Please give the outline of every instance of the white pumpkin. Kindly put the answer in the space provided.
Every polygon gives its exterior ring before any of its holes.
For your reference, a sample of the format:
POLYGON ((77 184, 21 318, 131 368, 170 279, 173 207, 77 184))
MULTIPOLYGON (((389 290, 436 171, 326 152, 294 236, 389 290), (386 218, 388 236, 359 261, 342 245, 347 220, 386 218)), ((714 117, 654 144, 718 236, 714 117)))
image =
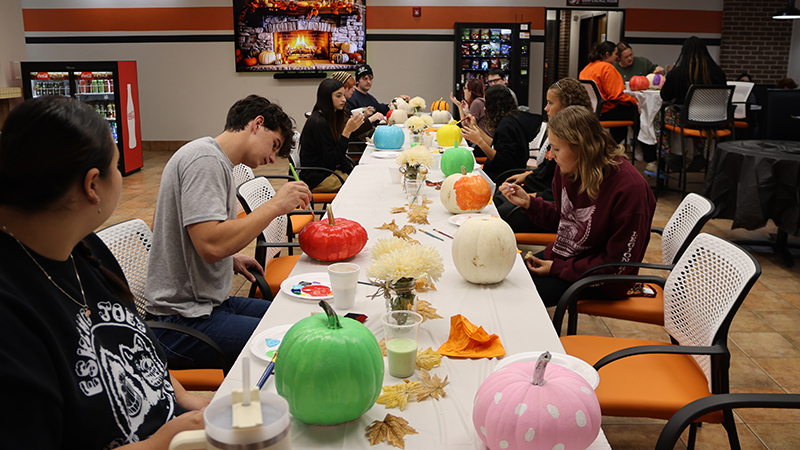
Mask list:
POLYGON ((402 98, 398 97, 394 99, 393 99, 390 106, 393 108, 391 109, 402 110, 408 112, 409 108, 409 107, 408 103, 402 98))
POLYGON ((259 63, 263 65, 267 65, 271 64, 276 61, 276 56, 275 52, 271 51, 263 51, 259 53, 258 59, 259 63))
POLYGON ((341 44, 340 48, 342 52, 347 53, 355 53, 357 50, 357 46, 355 43, 351 42, 345 42, 341 44))
POLYGON ((387 123, 392 124, 404 124, 408 118, 408 115, 406 111, 402 109, 397 109, 392 111, 387 123))
POLYGON ((434 110, 431 114, 432 119, 435 124, 445 124, 449 123, 452 118, 451 114, 445 110, 434 110))
POLYGON ((459 274, 468 281, 475 284, 492 284, 501 282, 510 272, 517 258, 516 240, 512 229, 504 220, 494 217, 480 216, 468 219, 461 226, 454 236, 452 247, 452 254, 454 263, 459 274))

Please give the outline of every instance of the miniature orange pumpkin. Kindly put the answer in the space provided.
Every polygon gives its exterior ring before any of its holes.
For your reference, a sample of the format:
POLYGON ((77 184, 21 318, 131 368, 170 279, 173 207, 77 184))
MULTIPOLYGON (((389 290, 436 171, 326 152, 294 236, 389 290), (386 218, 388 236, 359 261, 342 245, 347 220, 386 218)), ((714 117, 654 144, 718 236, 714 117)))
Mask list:
POLYGON ((244 58, 244 63, 248 66, 254 66, 258 64, 258 59, 255 57, 244 58))
POLYGON ((448 102, 444 101, 442 97, 438 100, 433 102, 431 106, 431 111, 443 110, 444 111, 449 111, 450 107, 448 102))
POLYGON ((467 175, 465 167, 462 166, 461 173, 454 174, 449 176, 444 180, 440 193, 440 197, 443 204, 448 211, 455 214, 479 212, 490 202, 492 195, 491 189, 488 183, 482 176, 475 174, 467 175))

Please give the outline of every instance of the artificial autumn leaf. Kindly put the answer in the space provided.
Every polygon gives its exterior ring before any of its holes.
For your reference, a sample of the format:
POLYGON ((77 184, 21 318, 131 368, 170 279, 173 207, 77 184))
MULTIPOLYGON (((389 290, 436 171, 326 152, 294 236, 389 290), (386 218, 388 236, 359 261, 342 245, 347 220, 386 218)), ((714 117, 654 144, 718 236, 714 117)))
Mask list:
POLYGON ((408 211, 409 223, 425 224, 429 224, 427 216, 428 216, 428 207, 417 206, 419 207, 413 207, 408 211))
POLYGON ((393 219, 391 223, 385 223, 378 227, 375 228, 377 229, 386 229, 394 231, 395 230, 399 228, 393 219))
POLYGON ((406 225, 401 228, 399 228, 394 219, 389 223, 385 223, 379 227, 376 227, 376 229, 386 229, 391 230, 394 236, 401 238, 411 243, 418 243, 418 242, 410 238, 410 234, 416 233, 417 230, 411 225, 406 225))
POLYGON ((417 312, 423 316, 423 323, 428 319, 444 318, 442 316, 438 315, 437 310, 431 306, 431 303, 423 300, 418 300, 417 305, 417 312))
POLYGON ((416 280, 415 285, 415 290, 418 292, 424 292, 430 290, 437 290, 434 284, 430 279, 426 278, 421 278, 416 280))
POLYGON ((384 441, 398 448, 404 449, 404 436, 407 435, 419 434, 416 430, 408 424, 408 422, 403 418, 387 414, 383 421, 374 421, 366 428, 366 434, 370 441, 370 446, 384 441))
POLYGON ((394 208, 390 208, 390 213, 393 214, 402 213, 407 211, 405 207, 392 207, 394 208))
POLYGON ((401 410, 404 410, 411 396, 418 394, 421 388, 421 382, 417 381, 411 382, 406 379, 403 384, 395 385, 383 386, 383 392, 378 398, 376 403, 380 404, 384 404, 386 409, 397 407, 401 410))
POLYGON ((417 402, 420 402, 428 398, 433 398, 437 400, 446 395, 444 388, 449 384, 447 375, 443 381, 435 373, 432 377, 427 370, 421 368, 422 387, 416 398, 417 402))
POLYGON ((436 366, 440 365, 442 355, 433 350, 429 346, 429 348, 423 351, 418 351, 416 359, 416 367, 419 369, 425 369, 429 370, 436 366))
POLYGON ((387 355, 387 351, 386 346, 385 339, 386 338, 382 339, 381 340, 379 343, 380 349, 381 347, 382 354, 385 358, 387 355))

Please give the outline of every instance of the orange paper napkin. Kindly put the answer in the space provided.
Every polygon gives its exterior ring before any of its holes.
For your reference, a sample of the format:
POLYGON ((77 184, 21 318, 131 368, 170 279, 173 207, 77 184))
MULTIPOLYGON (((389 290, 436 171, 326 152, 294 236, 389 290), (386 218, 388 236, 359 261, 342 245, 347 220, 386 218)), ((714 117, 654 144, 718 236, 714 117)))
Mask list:
POLYGON ((476 358, 488 358, 497 357, 505 355, 505 350, 499 338, 495 333, 490 335, 481 327, 477 327, 468 320, 459 314, 451 317, 451 328, 449 338, 438 350, 440 354, 453 357, 476 358))

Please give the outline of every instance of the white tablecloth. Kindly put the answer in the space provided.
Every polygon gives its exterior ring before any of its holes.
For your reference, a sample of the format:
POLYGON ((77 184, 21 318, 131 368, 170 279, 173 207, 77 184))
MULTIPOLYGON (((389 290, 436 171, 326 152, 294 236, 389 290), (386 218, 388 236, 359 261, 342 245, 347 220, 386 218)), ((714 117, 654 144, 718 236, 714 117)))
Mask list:
POLYGON ((654 90, 634 91, 626 90, 625 92, 636 98, 640 106, 640 130, 637 138, 641 142, 654 146, 657 142, 654 124, 657 116, 662 104, 662 101, 659 90, 654 90))
MULTIPOLYGON (((418 293, 418 298, 431 302, 443 319, 428 320, 422 324, 420 335, 420 350, 431 347, 435 350, 448 339, 451 315, 462 314, 473 323, 499 336, 507 355, 534 350, 564 352, 548 315, 520 257, 505 281, 495 285, 481 286, 469 283, 459 275, 452 261, 451 250, 452 240, 443 236, 441 241, 420 232, 412 236, 423 244, 434 246, 444 259, 445 272, 436 285, 438 290, 418 293)), ((406 436, 406 449, 481 449, 485 448, 475 432, 471 417, 474 396, 482 381, 491 374, 498 359, 452 359, 444 356, 441 365, 431 371, 443 378, 448 375, 450 383, 446 390, 447 396, 438 401, 410 402, 405 410, 389 409, 377 404, 358 419, 341 425, 328 427, 308 426, 292 418, 292 440, 294 449, 319 448, 369 449, 369 441, 364 435, 366 427, 374 420, 382 420, 388 412, 405 418, 420 434, 406 436)), ((336 216, 358 221, 368 232, 369 240, 365 249, 351 261, 361 266, 360 280, 367 281, 365 273, 371 259, 369 249, 380 239, 391 237, 391 231, 374 229, 394 218, 399 226, 407 224, 407 214, 391 214, 389 208, 403 205, 406 201, 400 184, 392 184, 385 168, 373 165, 358 165, 335 198, 333 208, 336 216)), ((280 292, 258 327, 255 334, 272 327, 294 323, 314 312, 322 312, 316 302, 297 299, 280 292)), ((379 340, 385 337, 380 316, 385 310, 383 298, 369 299, 368 295, 376 292, 373 286, 358 285, 355 306, 350 310, 337 313, 357 312, 369 315, 365 324, 379 340)), ((425 186, 422 192, 433 200, 428 218, 430 225, 415 226, 433 233, 434 228, 453 236, 459 228, 448 221, 452 216, 441 204, 438 190, 425 186)), ((267 363, 254 357, 247 345, 215 397, 229 393, 231 389, 241 387, 241 358, 248 355, 251 359, 250 380, 258 380, 267 363)), ((292 273, 324 272, 327 266, 303 255, 292 273)), ((602 432, 591 449, 610 449, 602 432)), ((384 385, 399 384, 402 380, 392 377, 386 369, 384 385)), ((275 392, 274 378, 270 378, 263 389, 275 392)), ((496 212, 491 204, 484 212, 496 212)), ((411 380, 420 379, 417 373, 411 380)))

